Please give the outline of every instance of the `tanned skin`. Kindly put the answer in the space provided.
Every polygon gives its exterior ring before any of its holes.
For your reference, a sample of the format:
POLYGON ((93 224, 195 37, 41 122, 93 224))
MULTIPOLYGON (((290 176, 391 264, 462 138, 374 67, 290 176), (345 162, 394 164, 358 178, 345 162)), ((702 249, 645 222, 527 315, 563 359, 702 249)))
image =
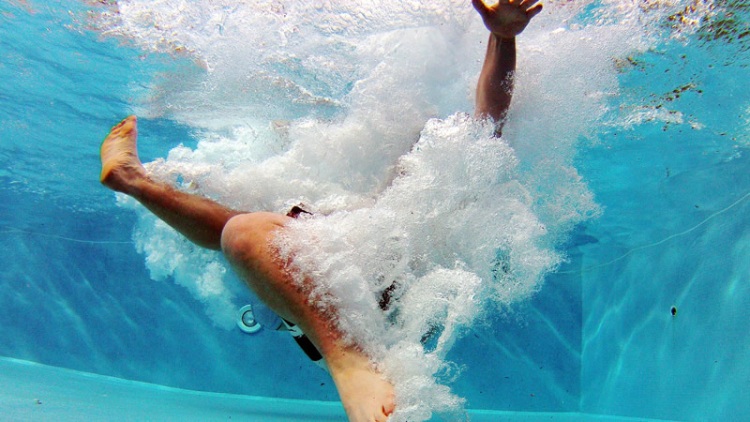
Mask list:
MULTIPOLYGON (((137 154, 137 118, 130 116, 112 128, 101 147, 102 170, 100 180, 106 187, 133 197, 158 217, 199 246, 222 251, 238 275, 279 316, 299 326, 323 355, 338 391, 349 420, 353 422, 386 421, 395 409, 396 401, 393 385, 376 370, 370 358, 356 345, 345 343, 329 314, 311 306, 307 300, 314 281, 302 276, 304 283, 300 286, 288 261, 283 260, 273 240, 286 230, 286 225, 293 219, 285 215, 266 212, 247 213, 230 209, 206 198, 182 192, 168 185, 155 181, 148 176, 137 154)), ((515 38, 541 9, 536 0, 503 0, 489 7, 481 0, 472 0, 490 33, 487 52, 477 88, 476 116, 493 119, 498 125, 498 133, 510 105, 515 67, 515 38)))

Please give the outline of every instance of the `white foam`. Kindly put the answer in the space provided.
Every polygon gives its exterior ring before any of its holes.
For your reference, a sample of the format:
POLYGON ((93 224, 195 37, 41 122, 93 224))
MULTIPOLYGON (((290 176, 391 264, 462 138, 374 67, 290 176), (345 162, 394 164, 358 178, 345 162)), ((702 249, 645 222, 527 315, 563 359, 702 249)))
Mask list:
MULTIPOLYGON (((289 206, 304 201, 318 217, 296 221, 282 243, 295 254, 295 264, 319 281, 318 299, 334 299, 342 329, 379 359, 398 390, 399 404, 394 420, 425 420, 434 412, 457 412, 463 402, 445 386, 457 368, 443 359, 456 338, 484 312, 504 309, 538 291, 545 275, 564 259, 554 247, 574 224, 598 214, 594 198, 572 164, 579 141, 599 128, 607 112, 607 99, 618 94, 617 70, 613 60, 650 47, 665 29, 653 23, 685 7, 685 2, 605 0, 588 17, 579 15, 594 2, 551 1, 519 39, 519 67, 515 96, 502 140, 490 137, 491 127, 458 112, 471 110, 473 91, 488 35, 467 1, 377 1, 369 2, 120 0, 118 12, 110 8, 99 21, 105 32, 128 38, 150 50, 186 53, 204 69, 174 76, 165 75, 152 96, 139 105, 147 115, 167 117, 193 126, 201 140, 195 151, 179 146, 165 159, 147 165, 154 176, 239 209, 286 212, 289 206), (391 310, 385 316, 377 306, 380 293, 396 281, 391 310)), ((135 235, 155 279, 171 275, 203 301, 219 325, 231 325, 225 311, 233 299, 219 256, 197 249, 144 213, 135 235)))

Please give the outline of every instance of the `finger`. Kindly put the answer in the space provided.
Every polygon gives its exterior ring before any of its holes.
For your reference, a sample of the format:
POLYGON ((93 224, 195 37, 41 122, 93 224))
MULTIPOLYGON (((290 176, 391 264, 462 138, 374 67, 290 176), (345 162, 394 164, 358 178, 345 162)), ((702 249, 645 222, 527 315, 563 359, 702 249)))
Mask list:
POLYGON ((534 4, 538 3, 539 0, 523 0, 518 6, 524 10, 529 10, 534 4))
POLYGON ((539 4, 530 9, 526 12, 529 19, 533 18, 535 16, 541 12, 543 8, 543 5, 539 4))
POLYGON ((472 0, 472 4, 475 9, 482 17, 486 17, 489 12, 489 9, 482 0, 472 0))

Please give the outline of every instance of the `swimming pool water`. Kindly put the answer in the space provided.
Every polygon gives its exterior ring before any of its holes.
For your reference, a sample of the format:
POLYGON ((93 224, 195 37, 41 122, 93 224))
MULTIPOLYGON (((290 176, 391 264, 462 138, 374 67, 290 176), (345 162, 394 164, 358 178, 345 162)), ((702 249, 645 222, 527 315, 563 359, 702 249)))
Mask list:
MULTIPOLYGON (((552 104, 565 95, 604 96, 603 108, 578 126, 574 164, 601 208, 601 215, 574 226, 561 247, 568 260, 547 276, 538 293, 467 328, 447 356, 461 375, 441 374, 457 395, 467 398, 467 408, 539 412, 575 412, 676 420, 742 420, 750 417, 745 393, 750 381, 748 322, 750 234, 748 229, 750 117, 748 6, 743 2, 697 2, 696 26, 669 31, 671 13, 597 15, 602 11, 635 8, 635 1, 603 1, 575 7, 554 1, 547 5, 549 16, 567 17, 565 23, 540 21, 522 55, 523 64, 536 71, 533 61, 551 65, 545 49, 559 45, 544 37, 563 25, 570 34, 581 27, 580 55, 569 59, 584 64, 598 59, 594 51, 611 47, 594 28, 627 33, 640 26, 624 20, 607 28, 603 21, 619 16, 660 16, 654 42, 611 60, 618 89, 598 93, 585 79, 604 80, 594 63, 568 75, 569 85, 593 88, 576 92, 527 76, 507 132, 546 131, 547 141, 517 148, 531 157, 546 145, 557 148, 551 124, 536 125, 528 110, 535 102, 532 90, 541 90, 552 104)), ((130 235, 141 220, 98 185, 98 144, 110 126, 129 113, 140 114, 140 151, 143 162, 165 157, 180 143, 195 149, 199 143, 234 136, 223 122, 254 109, 256 103, 231 112, 253 93, 271 98, 276 92, 251 91, 225 100, 229 83, 244 80, 225 73, 202 82, 205 64, 196 64, 191 56, 149 51, 131 40, 93 30, 86 12, 101 13, 100 7, 71 1, 49 3, 8 1, 0 4, 0 81, 0 172, 2 264, 0 291, 0 355, 89 372, 195 390, 309 400, 336 400, 333 384, 282 335, 265 331, 253 337, 219 327, 196 295, 173 281, 179 274, 154 282, 130 235), (190 94, 200 83, 219 85, 219 89, 190 94), (220 112, 198 118, 193 115, 210 109, 213 101, 220 112)), ((312 88, 318 98, 341 99, 352 86, 339 81, 358 80, 360 68, 322 67, 321 80, 308 80, 303 67, 294 83, 312 88)), ((439 117, 470 108, 470 101, 444 100, 429 89, 424 96, 439 117)), ((453 12, 460 22, 462 2, 445 2, 421 24, 428 27, 453 12)), ((281 119, 295 120, 311 108, 280 96, 281 119)), ((447 96, 469 87, 477 62, 446 66, 466 73, 447 96)), ((329 119, 347 106, 327 103, 313 117, 329 119)), ((653 9, 688 10, 693 2, 653 2, 653 9)), ((287 147, 255 144, 259 154, 273 155, 287 147)), ((237 288, 233 298, 238 307, 254 299, 237 288)), ((351 30, 376 33, 383 28, 364 24, 351 30)), ((459 31, 463 24, 446 20, 447 31, 459 31)), ((222 4, 225 17, 243 13, 222 4)), ((571 108, 553 116, 577 113, 571 108)))

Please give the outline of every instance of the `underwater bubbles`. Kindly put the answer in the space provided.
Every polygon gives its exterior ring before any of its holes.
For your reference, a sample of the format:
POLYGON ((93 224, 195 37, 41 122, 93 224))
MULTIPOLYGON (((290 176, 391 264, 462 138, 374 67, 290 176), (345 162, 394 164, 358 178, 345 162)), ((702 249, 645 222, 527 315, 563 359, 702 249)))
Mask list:
MULTIPOLYGON (((131 0, 100 8, 97 22, 103 33, 127 39, 149 51, 170 52, 193 63, 186 73, 166 76, 138 106, 147 116, 174 119, 195 129, 198 148, 176 147, 167 158, 146 165, 152 176, 242 210, 284 212, 301 202, 316 216, 297 220, 279 243, 296 265, 319 283, 313 300, 334 300, 339 328, 380 360, 384 372, 394 381, 401 402, 393 420, 426 420, 435 412, 459 412, 463 402, 445 386, 459 371, 445 357, 455 340, 484 315, 526 299, 541 288, 545 276, 565 259, 557 249, 572 227, 600 213, 594 197, 573 164, 580 142, 608 122, 608 99, 619 94, 618 68, 632 52, 647 50, 668 26, 652 25, 677 15, 687 29, 695 12, 686 3, 661 1, 545 2, 545 9, 520 38, 516 91, 503 139, 492 138, 492 126, 468 116, 488 34, 467 1, 288 2, 270 1, 159 1, 131 0), (385 290, 392 296, 386 313, 378 304, 385 290)), ((136 231, 136 242, 155 278, 173 277, 204 303, 216 324, 230 329, 236 321, 232 302, 237 287, 218 255, 198 250, 144 212, 136 231)))

